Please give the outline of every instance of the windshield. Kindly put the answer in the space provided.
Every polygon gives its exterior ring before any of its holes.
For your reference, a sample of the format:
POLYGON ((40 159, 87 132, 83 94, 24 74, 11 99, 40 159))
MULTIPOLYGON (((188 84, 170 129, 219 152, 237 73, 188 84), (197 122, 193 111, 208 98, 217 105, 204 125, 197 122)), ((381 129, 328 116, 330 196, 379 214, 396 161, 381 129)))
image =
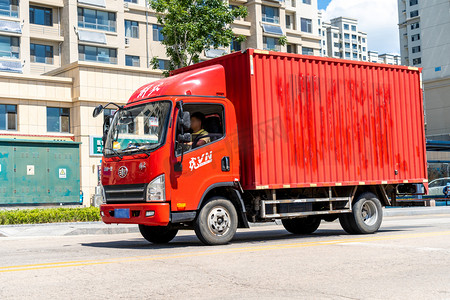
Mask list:
POLYGON ((118 155, 129 154, 137 152, 145 152, 156 149, 164 143, 171 105, 170 101, 161 101, 135 106, 117 111, 114 115, 107 137, 105 148, 105 155, 118 155))

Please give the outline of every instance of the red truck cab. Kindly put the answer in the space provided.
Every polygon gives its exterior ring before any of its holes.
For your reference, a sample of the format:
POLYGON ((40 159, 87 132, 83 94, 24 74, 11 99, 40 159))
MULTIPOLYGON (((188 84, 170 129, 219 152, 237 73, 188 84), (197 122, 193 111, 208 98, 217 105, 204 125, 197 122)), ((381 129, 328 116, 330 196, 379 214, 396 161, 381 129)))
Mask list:
MULTIPOLYGON (((420 82, 420 70, 406 67, 375 64, 248 49, 172 72, 172 76, 144 85, 133 94, 125 106, 119 106, 113 117, 104 119, 104 149, 101 169, 103 198, 100 215, 105 223, 138 223, 141 234, 152 243, 166 243, 173 239, 180 229, 193 229, 204 244, 223 244, 230 241, 238 228, 249 228, 249 222, 265 222, 280 219, 287 230, 295 234, 310 234, 318 228, 322 220, 332 221, 338 218, 344 230, 352 234, 375 233, 382 223, 382 205, 395 205, 397 195, 425 193, 427 183, 423 107, 420 82), (191 116, 198 128, 191 127, 191 116)), ((100 114, 104 107, 100 105, 94 111, 94 117, 100 114)))

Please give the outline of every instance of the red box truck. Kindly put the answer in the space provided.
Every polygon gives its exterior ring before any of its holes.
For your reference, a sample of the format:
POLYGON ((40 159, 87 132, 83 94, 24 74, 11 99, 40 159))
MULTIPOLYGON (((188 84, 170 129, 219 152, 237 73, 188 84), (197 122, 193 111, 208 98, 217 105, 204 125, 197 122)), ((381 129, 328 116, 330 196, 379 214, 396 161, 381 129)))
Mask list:
MULTIPOLYGON (((170 77, 147 84, 136 91, 125 106, 119 106, 113 117, 105 118, 101 184, 104 204, 100 205, 102 220, 106 223, 138 223, 142 235, 152 243, 166 243, 173 239, 180 229, 194 229, 197 236, 204 244, 223 244, 232 240, 237 228, 249 228, 249 222, 265 222, 280 219, 287 230, 295 234, 310 234, 316 230, 322 220, 332 221, 338 218, 344 230, 352 234, 374 233, 379 229, 382 219, 382 206, 395 204, 396 195, 423 193, 427 187, 427 176, 422 93, 419 68, 414 68, 248 49, 174 71, 170 77)), ((99 115, 104 107, 100 105, 94 111, 94 116, 99 115)))

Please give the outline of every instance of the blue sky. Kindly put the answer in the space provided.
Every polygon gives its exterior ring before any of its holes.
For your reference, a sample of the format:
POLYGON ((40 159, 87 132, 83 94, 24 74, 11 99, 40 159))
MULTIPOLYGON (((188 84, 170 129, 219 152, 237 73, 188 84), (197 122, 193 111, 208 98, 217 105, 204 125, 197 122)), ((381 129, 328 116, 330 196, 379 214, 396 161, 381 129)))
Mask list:
POLYGON ((324 13, 322 14, 324 21, 329 21, 330 19, 342 16, 357 19, 358 21, 358 31, 362 31, 368 33, 368 50, 379 52, 379 54, 388 53, 398 54, 400 49, 399 42, 398 19, 398 13, 397 0, 318 0, 318 8, 324 13))
POLYGON ((331 0, 318 0, 318 8, 321 9, 325 10, 328 5, 329 4, 331 0))

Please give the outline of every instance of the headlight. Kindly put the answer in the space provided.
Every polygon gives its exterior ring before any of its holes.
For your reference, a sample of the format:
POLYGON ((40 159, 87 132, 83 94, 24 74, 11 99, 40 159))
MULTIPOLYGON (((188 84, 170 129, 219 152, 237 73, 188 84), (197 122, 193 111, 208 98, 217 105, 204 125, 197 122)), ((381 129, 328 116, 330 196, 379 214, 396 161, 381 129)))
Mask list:
POLYGON ((98 202, 105 203, 106 203, 106 197, 104 188, 101 184, 97 186, 96 185, 95 192, 95 205, 100 205, 100 203, 98 202))
POLYGON ((165 201, 165 175, 163 174, 157 177, 148 184, 146 195, 146 201, 165 201))

